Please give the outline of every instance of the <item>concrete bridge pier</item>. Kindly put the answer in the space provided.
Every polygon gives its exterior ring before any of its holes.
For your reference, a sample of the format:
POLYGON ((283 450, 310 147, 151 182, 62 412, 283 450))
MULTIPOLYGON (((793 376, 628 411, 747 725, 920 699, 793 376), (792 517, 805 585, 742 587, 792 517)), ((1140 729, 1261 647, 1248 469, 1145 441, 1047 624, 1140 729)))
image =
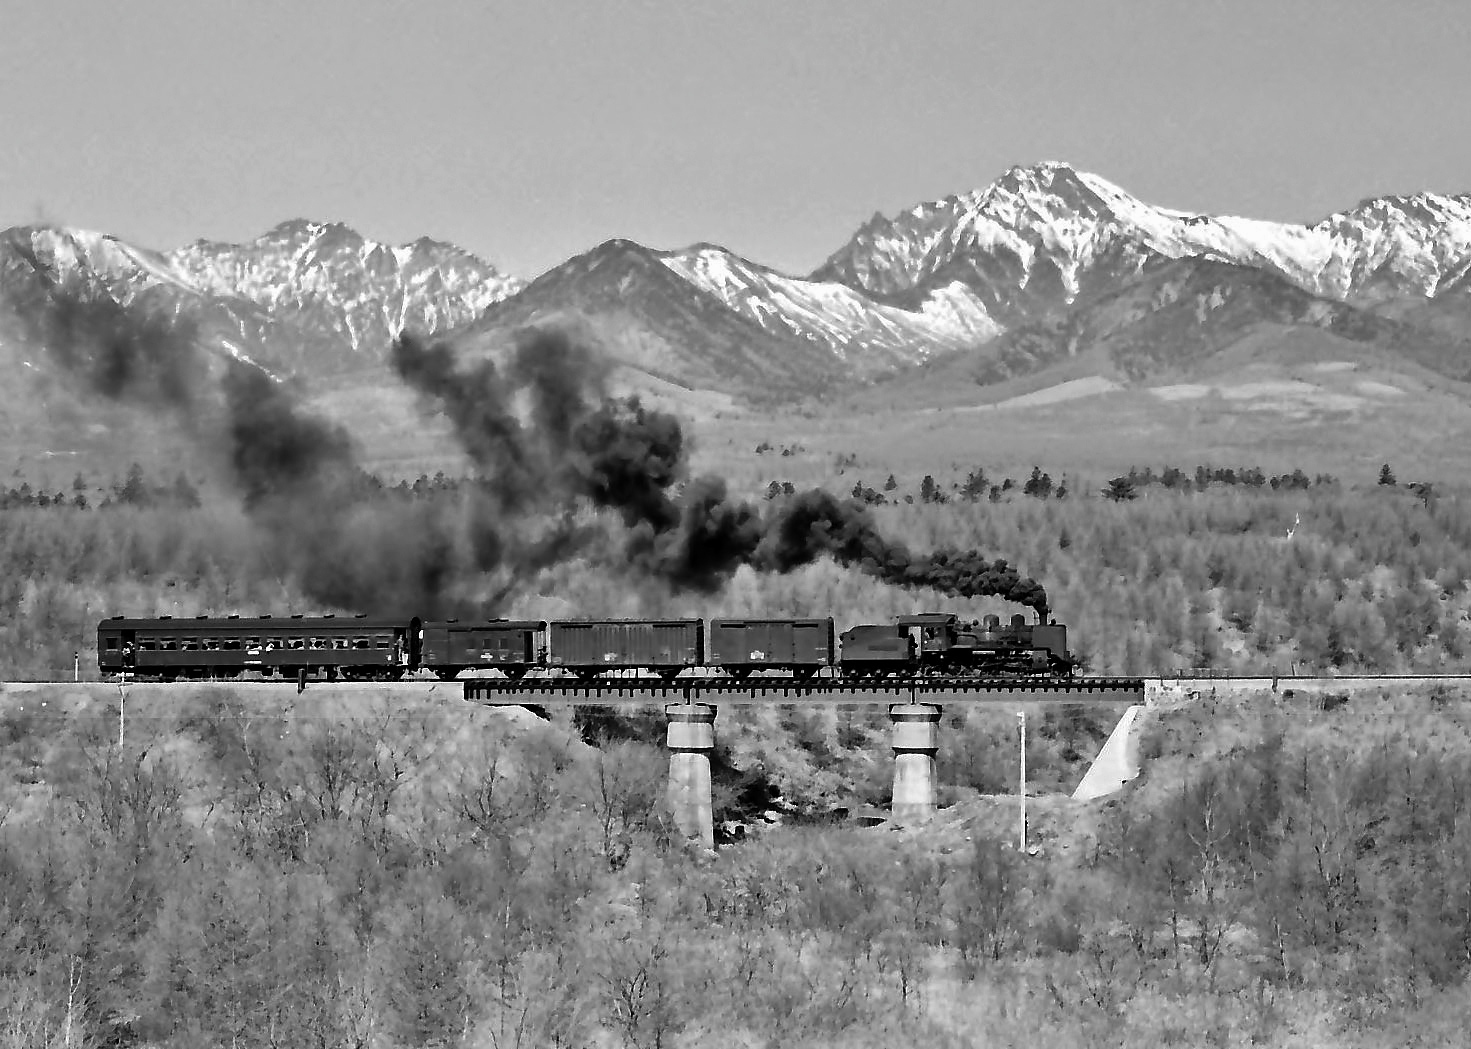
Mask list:
POLYGON ((667 740, 670 756, 667 802, 676 825, 686 837, 707 850, 714 850, 710 754, 714 746, 714 726, 716 708, 710 705, 694 703, 666 704, 667 740))
POLYGON ((933 817, 936 808, 935 761, 938 745, 938 725, 942 708, 931 703, 892 704, 888 709, 892 725, 891 742, 895 763, 891 817, 895 825, 903 827, 922 823, 933 817))

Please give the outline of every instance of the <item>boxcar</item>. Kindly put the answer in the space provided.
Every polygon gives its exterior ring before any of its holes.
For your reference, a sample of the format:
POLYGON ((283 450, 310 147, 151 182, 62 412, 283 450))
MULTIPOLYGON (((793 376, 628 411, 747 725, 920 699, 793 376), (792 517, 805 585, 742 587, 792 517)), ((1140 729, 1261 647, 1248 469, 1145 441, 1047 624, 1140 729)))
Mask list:
POLYGON ((548 626, 547 662, 550 666, 564 668, 582 676, 593 676, 609 670, 648 670, 670 678, 685 668, 704 664, 703 619, 656 621, 609 620, 597 621, 553 621, 548 626))
POLYGON ((470 622, 446 621, 424 621, 419 646, 420 666, 444 678, 452 678, 464 670, 495 668, 514 678, 521 677, 538 662, 540 634, 546 627, 546 622, 498 620, 470 622))
POLYGON ((418 620, 296 615, 279 619, 270 616, 180 619, 165 617, 146 619, 114 617, 98 624, 98 658, 100 671, 166 679, 185 677, 235 677, 247 672, 291 676, 322 674, 329 678, 394 678, 415 664, 418 620))
POLYGON ((711 621, 709 652, 711 664, 722 668, 734 676, 743 677, 759 669, 775 669, 788 671, 799 676, 808 676, 832 664, 836 650, 833 619, 720 619, 711 621))

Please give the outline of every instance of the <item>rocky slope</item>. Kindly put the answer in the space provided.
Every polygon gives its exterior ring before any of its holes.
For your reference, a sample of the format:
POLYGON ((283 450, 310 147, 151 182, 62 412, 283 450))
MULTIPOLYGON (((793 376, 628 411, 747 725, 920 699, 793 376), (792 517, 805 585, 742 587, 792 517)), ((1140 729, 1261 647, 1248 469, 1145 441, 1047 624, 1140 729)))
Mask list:
POLYGON ((233 244, 199 241, 168 254, 169 263, 194 287, 211 296, 245 298, 300 333, 309 344, 347 366, 358 360, 375 360, 400 331, 443 332, 469 322, 492 303, 520 289, 522 281, 503 275, 479 258, 452 245, 423 238, 401 247, 378 243, 341 224, 296 220, 283 223, 250 243, 233 244))
POLYGON ((834 281, 882 302, 912 308, 938 289, 966 288, 1006 331, 976 352, 974 374, 983 381, 1019 374, 1092 347, 1105 348, 1120 372, 1135 379, 1184 366, 1230 344, 1260 325, 1311 325, 1355 341, 1388 348, 1454 378, 1471 372, 1471 196, 1418 195, 1375 198, 1309 226, 1194 214, 1147 205, 1100 177, 1055 162, 1011 170, 985 189, 908 209, 891 220, 878 215, 810 276, 813 281, 834 281))
POLYGON ((976 361, 972 377, 982 384, 1028 374, 1087 351, 1110 362, 1120 379, 1139 381, 1166 376, 1186 376, 1213 356, 1263 332, 1307 328, 1322 330, 1347 341, 1392 351, 1401 360, 1418 364, 1453 379, 1471 379, 1471 346, 1453 331, 1442 332, 1308 293, 1270 271, 1205 258, 1186 258, 1149 264, 1138 278, 1112 294, 1097 296, 1060 315, 1017 326, 994 341, 976 361))
POLYGON ((619 363, 678 386, 734 392, 760 401, 797 392, 820 392, 852 376, 849 367, 829 346, 784 326, 765 327, 745 311, 731 308, 724 300, 693 285, 667 263, 665 255, 625 240, 612 240, 570 260, 537 278, 518 294, 490 306, 478 320, 454 333, 453 340, 468 356, 493 353, 508 346, 515 331, 534 324, 572 324, 595 338, 619 363))

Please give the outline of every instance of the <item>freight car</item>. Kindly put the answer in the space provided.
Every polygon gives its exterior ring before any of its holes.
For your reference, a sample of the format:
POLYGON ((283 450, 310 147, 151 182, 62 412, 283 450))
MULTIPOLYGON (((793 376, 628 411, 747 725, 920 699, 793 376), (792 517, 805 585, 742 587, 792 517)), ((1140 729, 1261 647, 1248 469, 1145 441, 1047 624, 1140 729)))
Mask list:
POLYGON ((512 621, 502 620, 467 622, 452 620, 423 622, 412 668, 426 670, 443 679, 450 679, 467 670, 493 668, 517 680, 541 665, 542 648, 540 639, 548 625, 543 621, 512 621))
POLYGON ((657 621, 613 620, 551 622, 547 629, 547 665, 588 679, 610 671, 636 672, 649 671, 668 679, 689 668, 704 665, 704 623, 700 618, 657 621))
POLYGON ((808 678, 833 665, 836 650, 833 619, 717 619, 710 623, 710 664, 734 677, 743 678, 758 670, 784 671, 798 678, 808 678))

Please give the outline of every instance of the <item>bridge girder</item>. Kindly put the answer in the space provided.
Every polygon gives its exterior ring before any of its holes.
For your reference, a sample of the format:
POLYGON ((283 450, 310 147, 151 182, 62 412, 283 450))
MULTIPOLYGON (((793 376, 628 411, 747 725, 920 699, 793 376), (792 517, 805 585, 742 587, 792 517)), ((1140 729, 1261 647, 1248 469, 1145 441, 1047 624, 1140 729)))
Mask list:
POLYGON ((878 681, 845 682, 822 678, 803 681, 775 678, 737 680, 705 678, 667 680, 656 678, 558 679, 524 679, 472 678, 463 681, 465 700, 492 705, 661 703, 831 705, 944 704, 1143 704, 1146 688, 1143 678, 984 679, 891 678, 878 681))

